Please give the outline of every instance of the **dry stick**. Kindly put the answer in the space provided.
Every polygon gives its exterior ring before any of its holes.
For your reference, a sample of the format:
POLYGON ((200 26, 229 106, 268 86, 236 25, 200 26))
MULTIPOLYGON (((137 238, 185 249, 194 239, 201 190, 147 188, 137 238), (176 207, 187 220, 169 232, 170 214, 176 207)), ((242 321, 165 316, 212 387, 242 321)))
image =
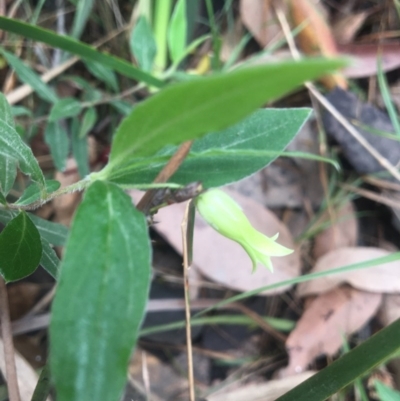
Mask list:
POLYGON ((184 286, 185 308, 186 332, 187 353, 188 367, 189 393, 189 397, 190 401, 195 401, 194 375, 193 372, 193 354, 191 338, 191 321, 190 323, 191 316, 190 309, 189 286, 189 256, 187 239, 187 235, 188 221, 190 213, 190 205, 194 201, 190 200, 186 207, 184 218, 182 222, 181 229, 182 233, 183 253, 183 266, 184 286))
MULTIPOLYGON (((378 152, 375 149, 358 131, 315 87, 312 83, 306 81, 305 85, 307 88, 326 110, 330 112, 343 127, 377 160, 379 164, 391 174, 395 178, 400 182, 400 171, 378 152)), ((297 49, 286 18, 279 6, 276 10, 277 16, 283 30, 291 52, 294 59, 299 60, 301 57, 297 49)))
MULTIPOLYGON (((177 170, 184 160, 188 154, 192 145, 193 141, 187 141, 182 144, 164 167, 157 176, 153 182, 154 183, 163 183, 167 181, 177 170)), ((137 209, 146 213, 148 212, 148 208, 157 190, 148 190, 144 195, 138 203, 136 207, 137 209)))
POLYGON ((1 329, 4 345, 4 354, 6 369, 6 377, 9 399, 11 401, 20 401, 20 397, 14 354, 14 349, 12 333, 10 320, 8 298, 6 285, 4 279, 0 276, 0 297, 1 329))

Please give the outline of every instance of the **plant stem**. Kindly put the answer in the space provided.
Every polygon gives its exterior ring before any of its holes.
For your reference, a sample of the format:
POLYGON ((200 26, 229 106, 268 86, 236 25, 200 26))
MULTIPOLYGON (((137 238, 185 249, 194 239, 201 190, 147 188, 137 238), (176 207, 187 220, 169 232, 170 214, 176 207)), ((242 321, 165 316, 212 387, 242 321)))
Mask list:
POLYGON ((8 298, 6 285, 4 279, 0 276, 0 302, 1 324, 1 329, 4 346, 4 354, 6 377, 9 399, 11 401, 20 401, 20 395, 18 385, 18 381, 14 356, 14 349, 10 319, 8 298))
POLYGON ((172 6, 172 0, 156 0, 155 5, 154 27, 154 31, 155 39, 157 47, 157 52, 154 64, 157 74, 165 70, 167 63, 167 33, 168 27, 172 6))

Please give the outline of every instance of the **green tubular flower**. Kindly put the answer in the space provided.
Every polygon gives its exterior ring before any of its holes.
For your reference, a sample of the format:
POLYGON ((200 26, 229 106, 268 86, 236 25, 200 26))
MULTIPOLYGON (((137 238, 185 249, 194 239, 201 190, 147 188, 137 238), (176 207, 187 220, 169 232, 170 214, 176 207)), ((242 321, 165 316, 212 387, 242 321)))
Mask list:
POLYGON ((274 235, 271 239, 255 229, 251 224, 243 212, 240 206, 229 196, 224 192, 218 189, 214 189, 205 192, 197 197, 195 201, 197 209, 204 219, 217 231, 224 236, 240 244, 251 258, 253 265, 253 271, 255 270, 258 262, 273 271, 273 268, 270 257, 285 256, 290 254, 294 251, 275 242, 279 234, 274 235))

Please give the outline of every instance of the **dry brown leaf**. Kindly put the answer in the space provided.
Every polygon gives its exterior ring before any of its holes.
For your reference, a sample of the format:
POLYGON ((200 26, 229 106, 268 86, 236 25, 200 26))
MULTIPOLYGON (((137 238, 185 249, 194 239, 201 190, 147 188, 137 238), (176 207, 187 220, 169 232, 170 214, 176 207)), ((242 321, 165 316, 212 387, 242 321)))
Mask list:
POLYGON ((396 320, 400 318, 400 294, 386 294, 383 299, 383 302, 379 312, 378 317, 381 323, 385 326, 389 325, 396 320))
POLYGON ((321 224, 332 221, 332 224, 325 230, 321 232, 315 237, 313 251, 314 258, 317 259, 321 257, 332 250, 344 247, 352 247, 357 244, 358 232, 358 226, 353 203, 349 201, 347 202, 337 211, 333 210, 331 216, 327 211, 322 217, 320 222, 321 224))
MULTIPOLYGON (((14 354, 15 359, 17 374, 19 391, 20 393, 21 401, 30 401, 32 397, 35 388, 38 380, 38 376, 32 367, 16 350, 14 354)), ((0 369, 4 377, 6 377, 5 371, 4 348, 4 344, 2 339, 0 339, 0 369)))
POLYGON ((18 282, 14 284, 9 286, 7 290, 8 294, 10 311, 10 316, 11 320, 15 320, 21 318, 25 314, 33 307, 39 296, 41 291, 41 286, 38 284, 26 282, 18 282))
POLYGON ((343 74, 348 78, 360 78, 372 76, 377 74, 377 64, 379 52, 382 56, 382 68, 384 72, 387 72, 397 68, 400 66, 400 43, 391 42, 390 43, 372 44, 359 44, 355 43, 346 45, 338 45, 338 50, 341 54, 350 56, 352 59, 352 63, 343 70, 343 74))
MULTIPOLYGON (((240 245, 222 236, 201 219, 197 213, 196 218, 194 237, 193 262, 200 272, 212 280, 232 289, 246 291, 296 277, 300 274, 300 258, 297 250, 290 255, 278 258, 272 258, 274 274, 262 266, 259 266, 256 272, 252 274, 252 264, 250 258, 240 245)), ((278 242, 288 248, 296 249, 291 235, 285 226, 278 220, 274 214, 255 201, 232 191, 227 191, 242 207, 245 213, 254 227, 268 236, 272 236, 279 232, 278 242)), ((175 204, 160 210, 155 217, 156 223, 154 227, 178 252, 182 254, 181 224, 186 204, 175 204)), ((264 294, 277 294, 285 291, 291 286, 285 286, 272 291, 264 292, 264 294)))
POLYGON ((334 355, 340 348, 343 343, 343 335, 347 336, 357 331, 367 323, 370 318, 374 316, 382 300, 382 294, 360 291, 347 286, 340 287, 316 297, 305 311, 286 341, 286 346, 289 357, 289 366, 280 372, 283 377, 304 371, 315 358, 321 355, 334 355))
MULTIPOLYGON (((304 53, 313 55, 320 54, 330 57, 338 55, 336 44, 331 30, 324 17, 320 4, 313 3, 309 0, 288 0, 292 27, 293 28, 304 26, 297 36, 299 46, 304 53)), ((330 90, 337 86, 347 89, 347 83, 344 77, 338 74, 332 74, 321 79, 321 80, 330 90)))
POLYGON ((240 12, 242 23, 246 27, 256 40, 262 47, 267 47, 271 40, 277 37, 281 30, 281 29, 274 16, 271 9, 271 0, 240 0, 240 12))
MULTIPOLYGON (((297 291, 300 296, 304 296, 314 294, 319 294, 330 290, 336 287, 342 283, 347 283, 358 289, 367 291, 393 293, 400 292, 400 260, 387 263, 368 268, 355 270, 323 277, 307 282, 299 284, 297 291)), ((345 266, 368 261, 373 259, 390 255, 392 253, 379 248, 369 247, 345 247, 330 252, 318 259, 311 273, 321 272, 345 266)))
POLYGON ((362 11, 357 13, 351 13, 342 17, 333 24, 332 29, 332 33, 335 39, 336 43, 345 44, 352 42, 356 34, 365 22, 366 18, 370 15, 370 11, 362 11))
MULTIPOLYGON (((78 192, 74 192, 57 197, 53 200, 54 211, 55 210, 56 221, 67 226, 69 226, 71 222, 73 214, 81 198, 81 194, 78 192)), ((61 187, 65 187, 69 185, 73 184, 79 181, 80 177, 77 169, 77 165, 74 159, 71 158, 67 160, 66 169, 64 172, 55 172, 55 180, 57 180, 61 183, 61 187)))
POLYGON ((265 383, 252 384, 243 386, 243 385, 233 391, 226 390, 220 391, 207 397, 207 401, 274 401, 279 397, 292 389, 315 374, 313 371, 307 371, 298 375, 294 375, 278 380, 270 380, 265 383))

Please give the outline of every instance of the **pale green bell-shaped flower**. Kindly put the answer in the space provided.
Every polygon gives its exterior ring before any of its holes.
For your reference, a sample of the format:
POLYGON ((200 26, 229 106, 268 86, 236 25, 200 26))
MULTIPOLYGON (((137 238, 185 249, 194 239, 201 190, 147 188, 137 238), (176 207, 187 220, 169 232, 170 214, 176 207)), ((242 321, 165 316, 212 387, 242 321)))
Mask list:
POLYGON ((196 205, 197 209, 203 218, 217 231, 224 236, 240 244, 245 250, 251 259, 253 264, 253 271, 255 270, 258 262, 273 271, 273 268, 270 257, 285 256, 290 254, 294 251, 275 242, 279 234, 270 238, 255 229, 251 224, 243 212, 240 206, 229 196, 224 192, 218 189, 214 189, 205 192, 196 197, 196 205))

